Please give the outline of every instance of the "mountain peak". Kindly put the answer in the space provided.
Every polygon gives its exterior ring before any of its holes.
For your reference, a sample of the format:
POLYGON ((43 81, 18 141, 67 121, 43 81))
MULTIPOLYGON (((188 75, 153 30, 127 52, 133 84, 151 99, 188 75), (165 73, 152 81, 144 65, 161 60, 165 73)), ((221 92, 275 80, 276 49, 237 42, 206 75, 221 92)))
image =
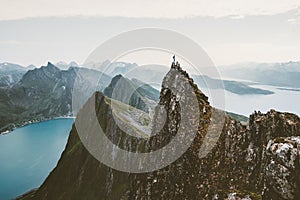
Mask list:
POLYGON ((50 62, 48 62, 47 65, 47 67, 57 67, 55 65, 50 62))
POLYGON ((54 74, 57 73, 59 73, 61 70, 53 64, 50 62, 49 63, 48 61, 47 66, 42 66, 42 68, 44 71, 48 71, 54 74))
POLYGON ((133 82, 120 74, 112 78, 111 83, 104 90, 104 95, 108 96, 109 98, 113 98, 121 102, 126 103, 138 109, 142 110, 147 113, 149 112, 149 106, 146 102, 144 98, 140 95, 141 89, 143 93, 143 89, 134 84, 133 82))
MULTIPOLYGON (((182 75, 183 75, 190 84, 193 87, 196 94, 198 98, 198 100, 202 99, 208 103, 208 98, 198 87, 196 83, 195 85, 193 78, 191 78, 187 72, 181 68, 180 64, 177 60, 177 62, 172 62, 171 68, 169 72, 167 74, 164 79, 168 79, 168 81, 172 81, 172 79, 176 77, 175 73, 176 74, 178 75, 178 73, 182 75), (167 78, 170 76, 172 76, 172 78, 167 78), (175 77, 174 76, 175 74, 175 77)), ((164 84, 165 80, 164 82, 163 80, 163 86, 164 84)))
POLYGON ((182 69, 179 62, 177 60, 176 64, 175 62, 172 62, 171 69, 171 70, 173 69, 179 72, 184 76, 187 78, 190 83, 194 84, 194 81, 185 70, 182 69))
POLYGON ((120 74, 117 75, 112 78, 112 84, 114 84, 115 85, 117 81, 121 79, 122 78, 124 77, 120 74))

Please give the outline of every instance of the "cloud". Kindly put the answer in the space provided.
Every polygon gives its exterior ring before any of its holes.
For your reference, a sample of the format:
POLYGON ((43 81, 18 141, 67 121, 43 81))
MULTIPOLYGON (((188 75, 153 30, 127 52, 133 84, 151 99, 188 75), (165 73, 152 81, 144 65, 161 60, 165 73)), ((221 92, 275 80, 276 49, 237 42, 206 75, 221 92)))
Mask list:
POLYGON ((135 17, 168 18, 179 18, 197 16, 208 16, 219 17, 233 15, 233 16, 254 15, 270 15, 287 11, 299 7, 299 0, 263 0, 265 1, 257 0, 173 0, 166 0, 162 1, 158 0, 112 0, 108 1, 100 0, 63 0, 65 1, 55 0, 50 1, 46 0, 28 0, 24 1, 14 0, 0 0, 1 5, 0 20, 7 20, 37 17, 60 16, 112 16, 135 17))

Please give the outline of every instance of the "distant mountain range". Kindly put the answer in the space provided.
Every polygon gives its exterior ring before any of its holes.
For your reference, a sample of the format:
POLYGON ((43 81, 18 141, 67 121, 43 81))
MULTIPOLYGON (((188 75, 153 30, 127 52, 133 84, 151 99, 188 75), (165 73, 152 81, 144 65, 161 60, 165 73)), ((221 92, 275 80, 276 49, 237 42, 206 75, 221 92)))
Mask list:
POLYGON ((228 66, 221 67, 221 74, 227 77, 237 79, 252 81, 256 84, 260 84, 277 86, 284 87, 300 88, 300 62, 289 62, 285 63, 245 63, 228 66))
POLYGON ((12 74, 22 72, 21 77, 8 85, 0 88, 0 132, 4 132, 34 121, 39 121, 51 118, 63 116, 71 116, 79 110, 72 110, 72 104, 74 99, 78 105, 79 109, 95 91, 103 91, 108 96, 127 103, 126 100, 130 102, 129 104, 135 107, 151 114, 159 98, 159 91, 144 83, 136 79, 131 80, 120 75, 115 76, 113 79, 108 75, 96 70, 80 67, 76 64, 71 64, 58 63, 61 68, 69 68, 66 70, 62 70, 52 63, 48 62, 47 66, 44 66, 27 71, 24 67, 18 65, 8 64, 4 65, 0 70, 4 70, 8 71, 12 74), (119 99, 113 95, 112 91, 116 89, 116 82, 120 81, 122 88, 121 88, 123 96, 127 95, 128 99, 119 99), (77 78, 76 87, 77 97, 73 99, 73 91, 76 77, 77 78), (97 87, 92 87, 96 81, 97 87))
POLYGON ((224 89, 227 91, 240 95, 269 95, 274 93, 274 92, 267 90, 262 89, 253 87, 246 84, 242 82, 226 80, 215 79, 204 75, 203 76, 195 75, 193 75, 194 79, 197 84, 202 88, 215 89, 224 89))
MULTIPOLYGON (((131 79, 139 79, 149 83, 153 87, 159 89, 161 81, 167 72, 168 68, 161 66, 162 67, 154 66, 139 66, 135 63, 115 62, 106 61, 102 63, 93 63, 87 64, 83 67, 74 62, 67 63, 62 61, 55 64, 55 66, 62 70, 67 70, 71 67, 85 68, 94 69, 103 72, 111 77, 113 77, 120 74, 131 79), (147 73, 147 77, 143 76, 147 73)), ((258 95, 264 95, 273 94, 273 91, 264 90, 250 86, 253 84, 247 82, 228 80, 215 79, 204 75, 191 75, 194 79, 196 83, 202 87, 210 89, 223 89, 239 95, 253 94, 258 95)), ((2 63, 0 69, 0 87, 10 86, 20 81, 23 75, 30 69, 36 68, 33 64, 26 68, 12 63, 2 63)), ((255 81, 262 78, 262 84, 273 84, 277 83, 278 86, 293 86, 298 85, 298 81, 296 78, 290 79, 295 81, 283 80, 281 82, 271 81, 271 78, 265 80, 262 74, 252 70, 254 75, 252 80, 255 81)), ((251 73, 246 73, 241 69, 238 68, 234 73, 230 70, 223 68, 222 75, 229 75, 233 78, 238 78, 248 80, 251 73), (245 76, 241 75, 245 74, 245 76)), ((286 77, 296 76, 299 74, 291 73, 286 77)), ((273 79, 277 79, 281 76, 276 75, 273 79)), ((282 70, 278 73, 282 74, 282 70)), ((263 74, 269 74, 268 72, 263 74)), ((270 74, 268 77, 272 77, 270 74)))
MULTIPOLYGON (((0 88, 0 122, 1 132, 11 129, 33 120, 41 120, 49 118, 72 115, 72 92, 75 79, 79 68, 75 67, 71 67, 67 70, 61 70, 49 62, 48 65, 43 67, 27 71, 20 80, 20 81, 15 84, 8 87, 4 87, 0 88)), ((81 75, 84 74, 82 78, 82 85, 88 85, 89 77, 95 77, 102 76, 101 82, 99 82, 99 91, 102 91, 112 78, 95 70, 80 68, 81 75)), ((82 98, 86 100, 94 91, 85 90, 82 94, 82 98)))
MULTIPOLYGON (((81 67, 75 62, 68 63, 60 62, 54 65, 50 63, 46 66, 40 68, 36 68, 32 65, 25 67, 15 64, 5 62, 0 64, 0 124, 1 132, 14 128, 33 120, 41 120, 61 116, 71 115, 79 111, 72 111, 72 90, 76 75, 80 75, 80 88, 82 88, 80 98, 82 106, 95 90, 90 88, 91 81, 98 81, 98 76, 102 77, 98 85, 97 91, 103 91, 107 85, 108 87, 104 93, 110 97, 109 90, 114 86, 110 78, 120 74, 127 76, 117 76, 116 79, 121 77, 125 80, 127 90, 131 91, 130 87, 127 86, 131 85, 138 89, 138 93, 131 98, 131 104, 135 104, 140 103, 137 107, 147 112, 152 109, 154 104, 157 102, 159 94, 157 89, 161 86, 157 84, 163 79, 168 69, 161 67, 156 68, 151 66, 140 67, 136 64, 121 62, 111 63, 107 61, 103 63, 88 67, 103 69, 109 65, 109 70, 105 69, 108 75, 96 70, 81 67), (137 79, 139 79, 151 84, 145 84, 137 79), (143 76, 144 79, 138 78, 143 76)), ((223 89, 239 95, 249 94, 264 95, 272 94, 272 91, 259 89, 251 86, 253 84, 265 84, 278 86, 295 88, 300 87, 300 62, 291 62, 287 63, 267 64, 243 64, 234 66, 221 68, 221 73, 227 77, 232 77, 238 79, 254 81, 255 83, 214 79, 207 76, 192 75, 196 84, 201 88, 218 89, 223 89)), ((235 119, 239 118, 245 121, 247 118, 231 114, 235 119)))
MULTIPOLYGON (((66 64, 60 63, 60 67, 68 67, 68 70, 62 70, 55 65, 49 62, 46 66, 30 70, 21 66, 8 63, 1 64, 0 72, 3 77, 5 73, 17 78, 10 82, 4 86, 0 87, 0 132, 4 132, 34 121, 39 121, 55 117, 76 115, 79 110, 72 110, 73 99, 78 105, 75 109, 79 109, 95 91, 102 91, 106 95, 133 106, 146 112, 153 114, 155 105, 158 101, 159 95, 159 91, 151 86, 135 78, 129 79, 120 75, 115 76, 113 79, 108 75, 96 70, 79 67, 76 63, 66 64), (129 97, 126 99, 119 99, 111 93, 116 87, 116 82, 122 79, 121 89, 122 97, 129 97), (77 87, 77 98, 72 99, 73 92, 73 88, 76 77, 78 78, 77 87), (97 81, 97 88, 90 87, 97 81), (125 93, 132 96, 125 95, 125 93)), ((111 74, 121 73, 126 74, 127 69, 131 69, 136 64, 130 64, 127 68, 125 63, 115 63, 111 74), (124 66, 126 70, 122 69, 124 66)), ((235 118, 237 117, 246 121, 247 117, 236 115, 231 115, 235 118)), ((212 81, 216 87, 222 81, 212 81)), ((159 72, 157 77, 163 76, 163 73, 159 72)), ((140 75, 144 70, 137 70, 140 75)), ((154 75, 157 72, 152 71, 154 75)))
MULTIPOLYGON (((112 63, 110 61, 106 61, 102 63, 96 63, 90 64, 92 63, 86 65, 87 68, 94 68, 104 72, 113 77, 118 74, 126 75, 126 77, 140 79, 146 82, 150 82, 152 86, 158 88, 156 87, 160 85, 161 81, 169 69, 165 66, 153 65, 138 66, 135 62, 134 64, 122 62, 118 62, 112 63), (147 74, 147 76, 144 75, 147 74)), ((232 93, 240 95, 266 95, 273 94, 273 91, 265 90, 253 87, 247 84, 240 81, 227 80, 223 80, 209 77, 205 75, 193 75, 192 73, 191 77, 193 77, 195 81, 199 86, 203 88, 214 89, 223 89, 232 93)))

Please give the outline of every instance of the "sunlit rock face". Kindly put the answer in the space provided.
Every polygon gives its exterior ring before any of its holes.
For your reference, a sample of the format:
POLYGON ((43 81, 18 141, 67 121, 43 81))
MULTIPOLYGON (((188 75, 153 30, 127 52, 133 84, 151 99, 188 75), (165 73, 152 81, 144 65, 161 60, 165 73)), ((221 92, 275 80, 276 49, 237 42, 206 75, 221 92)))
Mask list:
MULTIPOLYGON (((273 110, 265 114, 255 112, 250 118, 249 124, 245 126, 229 117, 222 112, 210 106, 207 98, 198 88, 189 76, 179 65, 173 63, 171 68, 163 80, 159 102, 156 108, 149 137, 137 138, 126 134, 117 124, 113 116, 113 109, 109 103, 110 99, 98 92, 93 95, 95 102, 87 103, 79 113, 84 111, 90 105, 95 106, 99 123, 108 137, 121 148, 135 152, 149 152, 154 151, 169 143, 180 130, 186 130, 184 136, 189 137, 193 128, 196 130, 196 135, 186 152, 171 164, 161 169, 145 173, 130 173, 118 171, 108 167, 95 159, 86 149, 80 140, 75 126, 73 126, 66 148, 57 166, 38 190, 26 195, 22 199, 263 199, 299 199, 300 184, 299 179, 299 151, 300 121, 298 116, 287 113, 280 113, 273 110), (182 107, 191 112, 196 112, 198 116, 195 127, 187 127, 185 123, 186 116, 181 113, 182 107), (189 85, 196 97, 197 106, 191 105, 192 99, 187 95, 182 95, 189 85), (214 125, 224 121, 220 130, 214 125)), ((76 119, 89 122, 89 116, 76 119)), ((113 157, 119 154, 117 150, 108 155, 113 157)), ((90 126, 86 131, 91 131, 94 126, 90 126)), ((161 158, 157 158, 154 162, 161 162, 161 158)))

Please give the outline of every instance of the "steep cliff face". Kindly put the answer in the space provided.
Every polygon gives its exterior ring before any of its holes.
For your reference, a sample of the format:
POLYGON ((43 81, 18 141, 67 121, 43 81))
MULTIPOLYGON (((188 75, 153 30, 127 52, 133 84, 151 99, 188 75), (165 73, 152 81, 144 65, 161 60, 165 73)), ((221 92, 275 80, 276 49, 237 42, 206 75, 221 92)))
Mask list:
MULTIPOLYGON (((66 148, 57 166, 38 190, 23 197, 23 199, 242 199, 299 199, 300 183, 299 151, 300 141, 300 119, 295 115, 287 113, 280 113, 273 110, 265 114, 255 113, 251 116, 247 127, 236 121, 209 105, 208 99, 198 88, 188 74, 177 65, 173 63, 172 67, 164 79, 158 105, 155 110, 153 121, 153 127, 149 138, 137 138, 126 135, 116 124, 112 116, 113 111, 109 103, 109 99, 100 93, 95 93, 95 102, 87 103, 78 114, 82 113, 90 105, 95 106, 99 123, 108 137, 116 144, 125 150, 148 152, 158 149, 170 142, 180 131, 184 130, 184 136, 189 137, 193 128, 188 126, 185 121, 187 115, 181 113, 182 109, 190 111, 191 116, 196 112, 199 117, 195 124, 196 135, 186 152, 171 164, 161 169, 146 173, 127 173, 114 170, 101 163, 91 156, 80 140, 75 126, 73 126, 66 148), (220 134, 212 134, 208 137, 211 120, 221 121, 224 119, 220 134), (190 96, 181 95, 190 85, 197 99, 198 110, 194 110, 190 96), (200 156, 203 146, 207 149, 211 149, 206 156, 200 156), (211 119, 213 113, 217 113, 217 118, 211 119), (217 141, 215 143, 206 141, 217 141)), ((87 116, 75 120, 84 120, 87 124, 91 119, 87 116)), ((163 162, 160 158, 155 158, 154 163, 163 162)), ((92 124, 87 132, 93 129, 92 124)), ((213 127, 213 131, 219 132, 213 127)))

